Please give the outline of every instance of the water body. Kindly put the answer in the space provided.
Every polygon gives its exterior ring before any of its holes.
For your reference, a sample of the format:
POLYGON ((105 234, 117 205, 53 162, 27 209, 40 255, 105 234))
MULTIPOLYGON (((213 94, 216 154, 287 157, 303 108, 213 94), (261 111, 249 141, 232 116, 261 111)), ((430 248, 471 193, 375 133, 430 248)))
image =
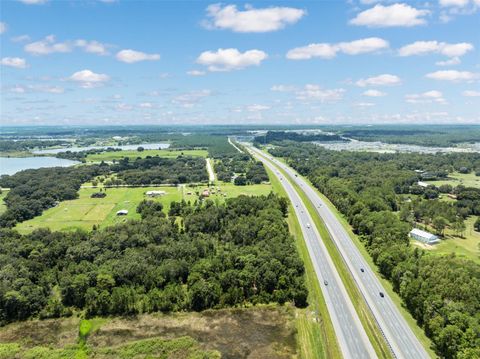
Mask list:
POLYGON ((355 151, 377 152, 382 153, 394 153, 398 152, 407 153, 411 152, 422 153, 435 153, 440 152, 445 153, 458 152, 469 153, 476 152, 480 153, 480 142, 471 144, 468 143, 460 144, 456 147, 431 147, 414 145, 404 144, 392 144, 384 143, 379 141, 375 142, 370 142, 354 140, 347 142, 316 142, 314 143, 328 149, 340 151, 342 150, 355 151))
POLYGON ((80 162, 63 159, 52 157, 30 157, 14 158, 0 157, 0 175, 11 175, 23 170, 30 169, 34 169, 46 167, 67 167, 76 164, 80 162))
POLYGON ((116 146, 115 145, 109 146, 97 146, 77 147, 59 148, 55 149, 37 150, 32 152, 36 154, 55 154, 68 151, 74 152, 78 152, 83 151, 94 149, 105 149, 109 147, 114 148, 125 150, 135 150, 139 147, 143 147, 145 149, 165 149, 170 147, 170 144, 166 143, 149 143, 145 144, 128 145, 116 146))

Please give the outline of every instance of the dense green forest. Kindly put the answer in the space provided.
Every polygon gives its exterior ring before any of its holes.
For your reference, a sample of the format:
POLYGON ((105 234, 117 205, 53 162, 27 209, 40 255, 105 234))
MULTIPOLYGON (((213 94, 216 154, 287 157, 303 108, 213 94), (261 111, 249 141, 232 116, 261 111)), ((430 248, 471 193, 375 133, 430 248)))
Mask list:
POLYGON ((179 156, 175 158, 154 157, 148 156, 145 158, 137 158, 132 161, 128 158, 124 158, 110 166, 111 170, 117 174, 117 178, 121 181, 120 184, 136 185, 159 184, 166 184, 164 183, 174 184, 208 182, 208 176, 205 159, 199 157, 179 156))
POLYGON ((331 200, 336 207, 344 214, 364 244, 382 274, 392 282, 394 290, 399 294, 408 309, 433 342, 439 355, 446 358, 480 358, 480 266, 472 261, 457 257, 453 254, 445 256, 431 254, 410 245, 408 234, 414 220, 434 223, 441 217, 444 226, 453 226, 467 216, 480 214, 480 193, 478 189, 458 187, 455 191, 459 199, 454 203, 440 202, 436 199, 430 200, 430 191, 438 191, 432 188, 423 189, 423 193, 417 194, 418 188, 415 184, 422 178, 415 170, 450 172, 465 167, 471 171, 480 169, 480 154, 440 154, 434 155, 412 154, 385 154, 330 151, 311 144, 295 144, 290 142, 269 151, 276 156, 285 157, 290 165, 309 178, 314 185, 331 200), (417 197, 413 202, 405 202, 405 196, 417 197))
POLYGON ((339 135, 335 134, 311 133, 300 133, 296 132, 276 131, 267 131, 266 135, 258 136, 254 137, 254 143, 259 144, 263 144, 272 143, 278 141, 289 140, 297 142, 328 141, 349 141, 344 139, 339 135))
POLYGON ((219 180, 226 182, 231 182, 232 178, 236 175, 236 184, 259 184, 259 183, 270 180, 269 179, 268 175, 262 163, 255 160, 249 154, 236 152, 236 153, 230 156, 224 156, 215 162, 214 169, 219 180), (241 183, 237 179, 237 178, 245 180, 241 183))
POLYGON ((307 293, 303 277, 304 269, 285 220, 289 202, 270 193, 270 196, 252 197, 241 196, 216 206, 212 201, 176 206, 177 210, 167 218, 160 203, 143 201, 138 208, 142 218, 92 232, 52 232, 41 228, 26 236, 9 229, 0 229, 0 324, 36 316, 47 318, 69 315, 75 310, 83 310, 88 316, 103 315, 125 315, 157 311, 165 312, 191 310, 199 311, 204 309, 272 302, 283 303, 292 302, 299 307, 306 306, 307 293))

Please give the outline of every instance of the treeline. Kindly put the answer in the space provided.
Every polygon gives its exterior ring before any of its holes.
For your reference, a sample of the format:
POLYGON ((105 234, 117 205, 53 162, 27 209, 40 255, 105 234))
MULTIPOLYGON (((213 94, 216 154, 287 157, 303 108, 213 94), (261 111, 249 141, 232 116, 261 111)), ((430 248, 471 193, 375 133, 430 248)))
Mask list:
POLYGON ((341 131, 343 136, 364 141, 381 141, 386 143, 409 144, 422 146, 441 147, 455 146, 460 143, 469 143, 480 142, 480 126, 434 126, 429 128, 425 127, 413 127, 393 126, 395 127, 357 128, 341 131))
POLYGON ((62 140, 46 140, 27 139, 23 140, 0 140, 0 152, 28 151, 36 148, 40 149, 47 148, 53 146, 60 146, 65 145, 69 142, 62 140))
POLYGON ((242 196, 229 200, 223 205, 216 205, 209 201, 192 205, 181 205, 175 216, 167 219, 159 202, 145 201, 139 207, 142 219, 91 232, 51 232, 45 229, 39 229, 28 235, 21 235, 15 231, 6 229, 0 231, 0 324, 32 317, 48 318, 68 315, 77 310, 84 310, 88 316, 103 315, 128 315, 158 311, 166 312, 190 310, 200 311, 205 309, 273 302, 281 303, 292 302, 299 307, 306 307, 307 292, 304 282, 304 268, 284 220, 289 205, 286 200, 272 194, 268 196, 254 197, 242 196))
POLYGON ((306 142, 319 141, 323 142, 332 141, 349 141, 344 139, 340 136, 336 134, 310 133, 287 132, 285 131, 267 131, 266 135, 254 137, 254 144, 262 144, 271 143, 279 141, 288 140, 298 142, 306 142))
POLYGON ((237 152, 230 156, 225 156, 215 162, 214 167, 218 179, 225 182, 231 182, 235 175, 238 175, 235 179, 237 185, 258 184, 269 180, 268 175, 262 163, 257 161, 248 154, 246 153, 241 153, 237 152))
POLYGON ((157 184, 178 184, 189 183, 208 182, 208 174, 206 168, 206 159, 198 157, 180 156, 176 158, 167 158, 155 156, 148 156, 145 158, 138 158, 132 161, 128 158, 124 158, 110 166, 111 170, 117 174, 118 184, 138 185, 157 184))
POLYGON ((87 156, 90 155, 99 154, 105 152, 115 152, 122 151, 122 149, 118 148, 108 147, 104 149, 92 149, 81 151, 71 151, 69 150, 55 154, 55 157, 65 159, 73 160, 85 163, 86 161, 87 156))
POLYGON ((17 222, 21 222, 32 218, 39 215, 46 209, 53 207, 60 201, 78 198, 78 191, 82 183, 89 180, 98 175, 105 174, 108 170, 108 166, 96 166, 66 167, 61 167, 45 168, 25 170, 12 175, 4 175, 0 177, 0 187, 7 188, 11 188, 4 199, 7 209, 0 217, 0 227, 13 227, 17 222))
POLYGON ((478 191, 470 189, 460 189, 458 205, 444 205, 436 201, 421 201, 419 206, 406 210, 402 216, 405 195, 410 193, 419 176, 414 169, 435 168, 448 171, 458 170, 460 166, 478 168, 480 158, 479 154, 444 154, 432 155, 410 154, 384 154, 329 151, 314 145, 301 144, 291 145, 270 150, 274 155, 286 158, 289 164, 308 177, 315 186, 330 199, 333 203, 346 217, 356 233, 364 243, 374 262, 385 277, 392 282, 394 290, 400 295, 409 311, 432 340, 439 355, 446 358, 480 358, 480 266, 472 261, 459 258, 454 255, 444 256, 429 254, 417 248, 413 249, 409 243, 408 233, 412 226, 406 219, 410 216, 429 216, 423 206, 436 203, 438 213, 455 218, 461 213, 465 215, 478 210, 478 203, 462 212, 464 201, 476 201, 478 191))

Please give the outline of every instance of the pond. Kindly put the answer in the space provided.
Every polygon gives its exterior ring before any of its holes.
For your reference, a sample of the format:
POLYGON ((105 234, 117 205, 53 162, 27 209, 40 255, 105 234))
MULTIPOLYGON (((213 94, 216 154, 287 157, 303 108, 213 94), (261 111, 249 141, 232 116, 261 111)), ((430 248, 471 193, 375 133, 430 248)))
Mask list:
POLYGON ((68 151, 75 152, 84 151, 94 149, 105 149, 109 147, 114 148, 125 150, 135 150, 139 147, 143 147, 145 149, 164 149, 169 148, 170 144, 166 143, 148 143, 144 144, 127 145, 117 146, 113 145, 111 146, 99 146, 77 147, 71 147, 51 149, 40 150, 32 151, 33 153, 38 154, 55 154, 68 151))
POLYGON ((17 172, 28 169, 34 169, 46 167, 56 167, 58 166, 65 167, 73 165, 80 162, 63 159, 52 157, 24 157, 20 158, 8 157, 0 157, 0 175, 6 174, 11 175, 17 172))

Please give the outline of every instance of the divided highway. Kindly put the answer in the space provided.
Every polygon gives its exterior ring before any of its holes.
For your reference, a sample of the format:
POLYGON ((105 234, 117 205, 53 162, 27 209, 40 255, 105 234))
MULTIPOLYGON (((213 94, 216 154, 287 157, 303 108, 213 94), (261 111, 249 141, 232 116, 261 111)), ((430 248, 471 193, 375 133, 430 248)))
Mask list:
POLYGON ((286 177, 271 163, 263 157, 257 156, 277 177, 281 182, 291 201, 300 224, 305 241, 330 315, 342 353, 345 358, 378 358, 364 329, 332 260, 308 211, 296 190, 286 177))
POLYGON ((343 226, 314 189, 292 169, 276 159, 253 147, 247 146, 251 153, 268 166, 279 167, 288 175, 289 179, 298 185, 309 199, 324 223, 358 287, 378 324, 395 358, 416 359, 430 358, 428 354, 411 329, 393 302, 386 293, 382 285, 367 263, 343 226))

